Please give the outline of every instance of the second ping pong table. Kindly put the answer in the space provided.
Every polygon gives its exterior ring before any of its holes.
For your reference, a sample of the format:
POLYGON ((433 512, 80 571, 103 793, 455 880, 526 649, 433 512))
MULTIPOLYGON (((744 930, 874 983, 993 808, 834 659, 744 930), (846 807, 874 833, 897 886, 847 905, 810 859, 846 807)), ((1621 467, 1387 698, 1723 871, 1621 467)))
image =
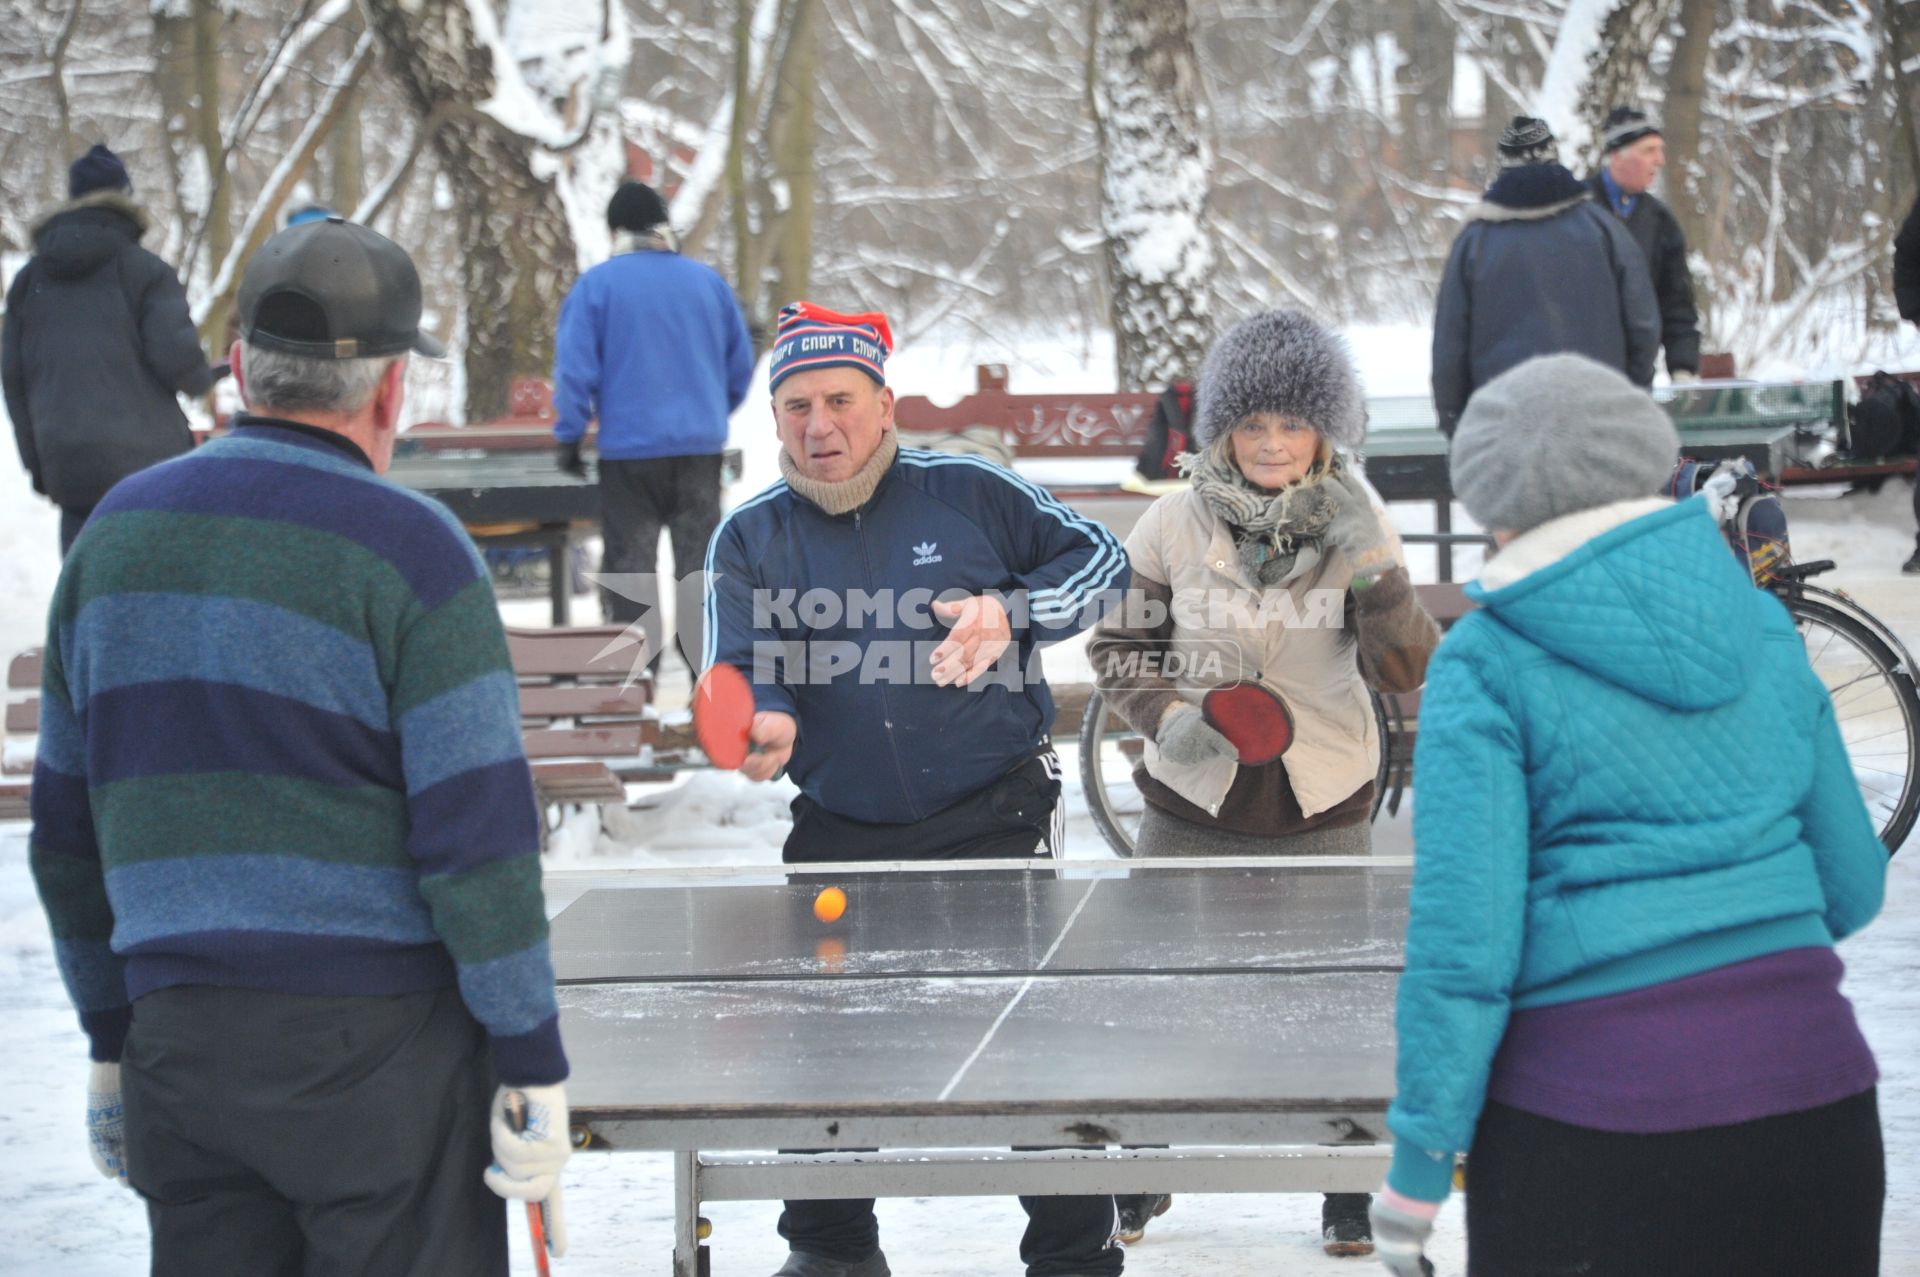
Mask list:
POLYGON ((698 1277, 710 1264, 696 1227, 702 1200, 1112 1192, 1366 1191, 1381 1182, 1388 1155, 1383 1117, 1393 1090, 1392 1008, 1412 873, 1406 858, 1263 860, 856 865, 591 878, 550 884, 575 897, 554 918, 553 941, 575 1123, 593 1146, 675 1154, 675 1277, 698 1277), (813 917, 813 896, 828 883, 845 889, 850 907, 833 925, 813 917))

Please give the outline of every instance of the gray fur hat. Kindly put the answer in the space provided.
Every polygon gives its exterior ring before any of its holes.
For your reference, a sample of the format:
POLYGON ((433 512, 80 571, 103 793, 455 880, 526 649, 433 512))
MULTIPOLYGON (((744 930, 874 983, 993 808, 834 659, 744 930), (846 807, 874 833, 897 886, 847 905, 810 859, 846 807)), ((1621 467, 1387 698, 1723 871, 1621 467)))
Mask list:
POLYGON ((1669 479, 1677 461, 1680 441, 1670 418, 1644 390, 1613 369, 1584 356, 1564 353, 1535 357, 1498 376, 1472 394, 1451 444, 1450 467, 1454 493, 1481 527, 1523 532, 1554 518, 1619 501, 1654 496, 1669 479))
POLYGON ((1258 314, 1233 326, 1216 341, 1204 362, 1197 385, 1194 434, 1197 445, 1204 450, 1251 413, 1268 411, 1303 420, 1334 445, 1357 449, 1364 441, 1367 416, 1358 376, 1346 340, 1301 310, 1283 309, 1258 314))

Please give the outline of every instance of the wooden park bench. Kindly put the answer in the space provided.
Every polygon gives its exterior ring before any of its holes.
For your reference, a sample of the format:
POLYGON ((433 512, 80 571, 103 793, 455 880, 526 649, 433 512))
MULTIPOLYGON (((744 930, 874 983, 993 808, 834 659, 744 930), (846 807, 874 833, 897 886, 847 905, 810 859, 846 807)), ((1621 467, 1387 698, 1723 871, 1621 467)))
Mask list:
POLYGON ((38 694, 41 678, 41 657, 39 649, 31 649, 13 657, 9 663, 7 681, 7 702, 5 710, 5 755, 0 761, 0 820, 26 819, 29 815, 29 794, 32 759, 26 744, 38 731, 38 694))
MULTIPOLYGON (((550 829, 562 808, 624 802, 626 782, 665 779, 684 766, 703 765, 688 728, 663 727, 652 707, 653 680, 647 672, 645 643, 617 626, 554 630, 508 629, 508 644, 520 693, 522 731, 537 796, 550 829)), ((32 763, 30 741, 37 731, 41 652, 34 648, 15 656, 9 664, 4 779, 0 779, 0 819, 26 819, 32 763)))

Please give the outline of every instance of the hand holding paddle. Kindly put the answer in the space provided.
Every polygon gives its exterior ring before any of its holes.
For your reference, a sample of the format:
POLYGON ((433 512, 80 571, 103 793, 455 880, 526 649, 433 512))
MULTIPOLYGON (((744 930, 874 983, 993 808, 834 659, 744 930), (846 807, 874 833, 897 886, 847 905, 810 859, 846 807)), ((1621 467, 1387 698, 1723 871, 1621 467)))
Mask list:
POLYGON ((751 685, 735 666, 717 662, 702 674, 694 690, 692 708, 696 737, 711 763, 724 770, 737 770, 754 781, 769 781, 788 764, 798 727, 791 715, 776 711, 757 712, 751 685))
POLYGON ((1242 765, 1261 765, 1276 760, 1286 752, 1293 740, 1293 721, 1289 710, 1276 691, 1258 678, 1223 684, 1208 691, 1202 699, 1201 711, 1208 723, 1233 744, 1242 765))

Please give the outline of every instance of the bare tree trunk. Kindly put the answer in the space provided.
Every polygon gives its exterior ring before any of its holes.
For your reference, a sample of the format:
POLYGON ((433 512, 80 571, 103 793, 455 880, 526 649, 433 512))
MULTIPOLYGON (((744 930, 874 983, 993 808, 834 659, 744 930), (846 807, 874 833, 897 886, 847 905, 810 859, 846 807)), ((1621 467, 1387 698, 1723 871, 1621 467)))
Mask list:
POLYGON ((1207 216, 1212 157, 1201 139, 1197 93, 1198 73, 1186 0, 1095 0, 1089 52, 1089 83, 1099 146, 1102 230, 1105 237, 1119 388, 1124 391, 1154 390, 1197 372, 1213 333, 1209 286, 1215 256, 1207 216))
POLYGON ((1667 158, 1666 198, 1679 221, 1690 248, 1704 250, 1709 238, 1700 205, 1698 174, 1701 167, 1701 129, 1707 70, 1718 9, 1718 0, 1681 0, 1680 15, 1682 33, 1675 46, 1669 72, 1663 124, 1667 158))
MULTIPOLYGON (((365 101, 365 92, 357 87, 345 100, 328 140, 329 205, 344 216, 350 216, 360 205, 365 197, 364 154, 361 116, 365 101)), ((357 41, 365 26, 357 11, 353 11, 340 27, 349 44, 357 41)))
POLYGON ((1902 0, 1885 0, 1884 9, 1887 54, 1893 83, 1893 120, 1896 156, 1908 164, 1907 183, 1898 184, 1902 194, 1920 180, 1920 122, 1914 113, 1920 108, 1920 86, 1916 86, 1914 74, 1906 69, 1906 59, 1912 55, 1914 16, 1902 0))
POLYGON ((465 316, 466 413, 468 421, 481 421, 505 412, 511 379, 518 375, 547 375, 552 363, 552 336, 558 308, 577 271, 573 237, 552 181, 533 174, 534 142, 478 109, 493 93, 496 73, 490 49, 476 37, 466 6, 459 0, 364 0, 367 13, 386 50, 388 66, 423 119, 445 104, 453 104, 431 140, 441 171, 454 187, 465 316))
MULTIPOLYGON (((233 241, 231 184, 225 177, 226 158, 221 119, 221 67, 220 36, 223 17, 217 0, 193 0, 193 129, 203 157, 207 183, 206 205, 203 211, 208 261, 216 266, 228 257, 233 241)), ((224 334, 226 301, 221 300, 217 313, 208 314, 201 331, 217 338, 224 334)))
POLYGON ((753 266, 751 210, 746 185, 746 159, 752 114, 750 59, 753 0, 735 0, 733 29, 734 47, 734 89, 726 168, 726 179, 734 236, 735 292, 742 306, 752 313, 758 297, 758 273, 753 266))
POLYGON ((65 75, 67 53, 82 10, 82 0, 72 0, 66 16, 56 35, 49 52, 49 75, 50 85, 56 104, 60 134, 60 155, 71 159, 76 151, 69 98, 66 90, 65 75))
MULTIPOLYGON (((781 65, 774 100, 772 159, 775 177, 785 188, 787 205, 780 218, 772 259, 772 306, 803 298, 809 293, 813 240, 815 188, 815 79, 817 64, 817 5, 814 0, 795 0, 792 10, 788 52, 781 65)), ((761 325, 761 330, 770 336, 770 325, 761 325)))
POLYGON ((167 6, 154 5, 151 11, 153 27, 150 45, 154 63, 154 78, 161 111, 161 128, 174 206, 174 225, 179 235, 197 218, 201 196, 191 195, 187 174, 188 152, 192 145, 192 61, 193 29, 190 17, 167 6))

